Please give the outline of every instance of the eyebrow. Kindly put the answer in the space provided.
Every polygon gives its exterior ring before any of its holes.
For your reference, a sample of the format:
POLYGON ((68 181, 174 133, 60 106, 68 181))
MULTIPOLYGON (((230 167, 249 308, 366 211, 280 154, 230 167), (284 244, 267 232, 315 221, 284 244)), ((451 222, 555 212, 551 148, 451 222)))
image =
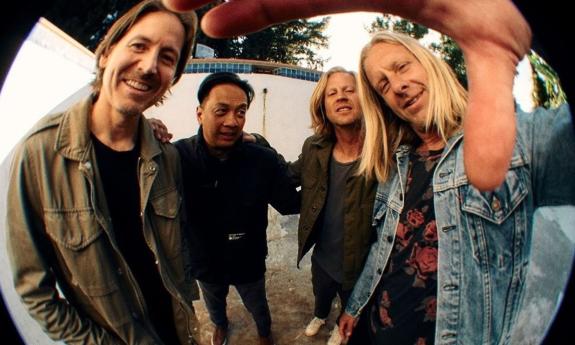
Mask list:
MULTIPOLYGON (((152 43, 152 40, 150 39, 146 36, 139 34, 140 35, 136 35, 133 37, 128 41, 129 43, 134 41, 135 40, 140 40, 145 42, 146 43, 152 43)), ((179 57, 180 51, 181 50, 171 46, 162 46, 161 49, 163 51, 167 51, 171 52, 175 54, 179 57)))

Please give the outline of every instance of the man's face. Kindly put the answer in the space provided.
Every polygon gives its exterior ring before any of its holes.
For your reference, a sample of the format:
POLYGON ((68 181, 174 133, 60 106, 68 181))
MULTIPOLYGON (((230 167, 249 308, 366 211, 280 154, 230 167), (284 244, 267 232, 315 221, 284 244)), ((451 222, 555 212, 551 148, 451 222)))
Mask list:
POLYGON ((324 96, 324 106, 328 120, 336 127, 344 127, 354 125, 361 120, 361 113, 358 95, 356 91, 356 80, 351 74, 342 72, 337 72, 329 76, 324 96))
POLYGON ((409 123, 416 132, 424 131, 427 114, 429 97, 427 72, 411 52, 401 45, 385 43, 377 43, 370 49, 364 61, 365 71, 371 85, 395 114, 402 119, 409 123))
POLYGON ((198 121, 202 126, 203 135, 206 143, 210 149, 224 151, 229 150, 240 137, 242 133, 245 122, 245 118, 248 107, 247 97, 244 91, 239 87, 233 84, 220 84, 212 88, 202 103, 197 109, 197 115, 198 121))
POLYGON ((99 67, 104 68, 102 88, 97 101, 110 111, 130 116, 140 114, 146 109, 158 102, 170 86, 174 76, 184 38, 184 28, 175 15, 163 12, 152 12, 141 17, 111 49, 107 54, 102 56, 99 61, 99 67))

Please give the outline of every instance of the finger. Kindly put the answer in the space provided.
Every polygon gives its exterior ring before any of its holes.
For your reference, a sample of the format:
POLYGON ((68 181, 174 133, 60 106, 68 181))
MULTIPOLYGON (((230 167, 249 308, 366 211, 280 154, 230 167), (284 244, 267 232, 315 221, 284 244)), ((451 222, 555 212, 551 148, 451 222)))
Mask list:
POLYGON ((196 9, 206 4, 213 2, 213 0, 162 0, 162 3, 169 9, 176 12, 184 12, 196 9))
POLYGON ((209 36, 217 38, 224 38, 254 32, 265 28, 271 25, 299 18, 307 18, 320 15, 353 11, 368 11, 376 8, 372 1, 358 0, 354 1, 344 0, 287 0, 282 1, 274 0, 229 0, 206 13, 202 20, 202 30, 209 36))

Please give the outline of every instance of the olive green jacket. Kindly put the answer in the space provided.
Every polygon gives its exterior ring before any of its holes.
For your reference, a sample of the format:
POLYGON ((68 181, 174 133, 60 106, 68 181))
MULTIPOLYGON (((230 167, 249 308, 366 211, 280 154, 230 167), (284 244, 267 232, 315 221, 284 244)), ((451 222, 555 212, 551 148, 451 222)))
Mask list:
MULTIPOLYGON (((7 236, 8 251, 16 289, 32 317, 36 319, 51 338, 64 341, 69 344, 162 344, 150 323, 142 294, 116 243, 100 179, 89 129, 89 116, 93 102, 89 98, 75 105, 67 111, 43 118, 27 136, 16 151, 12 165, 8 197, 7 236)), ((172 296, 175 322, 182 343, 195 343, 197 327, 192 301, 198 297, 197 284, 185 279, 181 226, 182 209, 180 160, 174 147, 158 143, 154 138, 150 127, 142 117, 139 124, 141 151, 138 163, 142 222, 145 240, 154 254, 162 280, 172 296)))
MULTIPOLYGON (((314 244, 321 227, 322 218, 321 214, 326 201, 329 175, 329 164, 332 154, 334 142, 325 136, 313 135, 305 140, 298 160, 290 164, 289 169, 292 176, 302 188, 301 193, 302 198, 298 232, 298 252, 297 265, 314 244)), ((348 291, 352 289, 362 269, 371 243, 375 240, 371 225, 372 213, 377 184, 373 181, 366 181, 364 177, 353 174, 346 180, 346 193, 340 197, 345 199, 343 266, 343 289, 348 291)))

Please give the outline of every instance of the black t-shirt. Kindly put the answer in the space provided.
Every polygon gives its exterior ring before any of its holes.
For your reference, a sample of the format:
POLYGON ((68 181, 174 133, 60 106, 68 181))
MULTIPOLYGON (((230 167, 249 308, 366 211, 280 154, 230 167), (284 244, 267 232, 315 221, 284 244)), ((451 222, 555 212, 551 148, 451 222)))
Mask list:
POLYGON ((372 342, 376 344, 413 345, 428 345, 434 343, 436 314, 438 237, 436 226, 433 199, 432 177, 437 162, 441 155, 441 151, 429 151, 418 153, 411 153, 410 158, 404 207, 401 214, 390 259, 376 290, 370 314, 372 342))
POLYGON ((332 279, 340 283, 343 281, 343 263, 344 217, 346 182, 348 178, 353 171, 356 161, 348 163, 342 163, 338 162, 332 157, 330 161, 329 174, 329 186, 325 205, 323 209, 323 219, 321 231, 318 234, 313 254, 313 258, 332 279))
POLYGON ((164 286, 158 271, 154 256, 146 242, 143 233, 140 215, 140 193, 138 181, 138 169, 139 145, 129 151, 121 152, 111 149, 92 136, 96 153, 97 161, 109 211, 111 216, 114 235, 119 248, 131 271, 135 277, 145 300, 149 316, 160 338, 167 344, 179 344, 172 311, 171 298, 164 286))

